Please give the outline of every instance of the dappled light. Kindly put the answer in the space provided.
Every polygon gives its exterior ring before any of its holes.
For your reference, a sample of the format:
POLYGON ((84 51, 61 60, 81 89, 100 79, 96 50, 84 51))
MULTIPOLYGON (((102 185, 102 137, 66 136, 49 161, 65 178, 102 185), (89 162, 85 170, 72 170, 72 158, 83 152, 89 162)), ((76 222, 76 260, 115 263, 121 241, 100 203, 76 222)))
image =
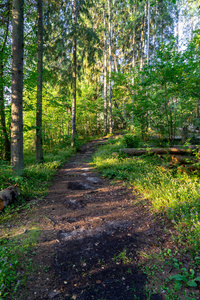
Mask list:
POLYGON ((200 16, 199 12, 200 0, 146 0, 142 1, 134 0, 59 0, 53 1, 1 0, 0 7, 0 299, 41 300, 200 300, 200 201, 200 16))

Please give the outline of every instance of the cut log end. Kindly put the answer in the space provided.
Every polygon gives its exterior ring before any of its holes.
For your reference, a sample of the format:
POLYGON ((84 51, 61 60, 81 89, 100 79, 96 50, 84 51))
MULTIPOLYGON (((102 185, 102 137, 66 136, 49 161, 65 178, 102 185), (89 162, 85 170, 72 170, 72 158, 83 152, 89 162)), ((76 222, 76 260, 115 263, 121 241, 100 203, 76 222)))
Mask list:
POLYGON ((0 198, 0 211, 2 211, 4 207, 4 204, 2 200, 0 198))

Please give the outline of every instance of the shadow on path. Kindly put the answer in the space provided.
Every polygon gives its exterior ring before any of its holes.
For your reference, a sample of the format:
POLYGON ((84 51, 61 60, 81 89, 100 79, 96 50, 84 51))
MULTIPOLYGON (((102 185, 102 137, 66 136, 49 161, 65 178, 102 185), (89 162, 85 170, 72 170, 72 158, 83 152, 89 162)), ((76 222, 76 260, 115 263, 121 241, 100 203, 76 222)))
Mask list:
POLYGON ((42 232, 36 252, 35 264, 42 266, 37 279, 37 274, 33 274, 27 285, 27 300, 39 299, 88 300, 163 300, 162 295, 150 293, 146 290, 147 279, 138 265, 138 252, 151 246, 155 241, 149 241, 150 237, 157 240, 156 236, 159 232, 159 227, 154 224, 152 215, 145 209, 134 204, 136 197, 131 190, 118 183, 111 185, 109 181, 101 177, 98 173, 89 163, 96 147, 103 142, 101 141, 90 143, 83 147, 82 152, 76 155, 59 170, 46 198, 39 202, 35 217, 40 224, 42 232), (46 265, 47 273, 43 272, 46 265))

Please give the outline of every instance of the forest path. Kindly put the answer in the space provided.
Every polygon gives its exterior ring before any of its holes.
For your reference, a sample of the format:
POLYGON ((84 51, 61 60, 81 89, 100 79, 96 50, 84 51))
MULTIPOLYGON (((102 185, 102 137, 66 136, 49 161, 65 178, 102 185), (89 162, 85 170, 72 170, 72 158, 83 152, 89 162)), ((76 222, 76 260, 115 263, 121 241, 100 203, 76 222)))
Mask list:
POLYGON ((138 265, 146 259, 139 253, 157 251, 165 246, 170 234, 162 229, 159 220, 155 221, 155 218, 144 204, 138 204, 138 200, 131 189, 119 182, 114 184, 103 178, 90 163, 92 156, 96 148, 106 140, 96 140, 85 145, 81 152, 77 154, 60 169, 53 182, 45 199, 38 201, 34 214, 35 222, 39 224, 42 232, 39 239, 39 243, 35 250, 34 265, 39 266, 39 273, 37 269, 32 271, 28 278, 25 290, 22 293, 21 299, 65 299, 88 300, 92 299, 99 300, 123 300, 144 299, 159 300, 163 299, 162 295, 156 294, 149 295, 145 288, 147 279, 138 265))

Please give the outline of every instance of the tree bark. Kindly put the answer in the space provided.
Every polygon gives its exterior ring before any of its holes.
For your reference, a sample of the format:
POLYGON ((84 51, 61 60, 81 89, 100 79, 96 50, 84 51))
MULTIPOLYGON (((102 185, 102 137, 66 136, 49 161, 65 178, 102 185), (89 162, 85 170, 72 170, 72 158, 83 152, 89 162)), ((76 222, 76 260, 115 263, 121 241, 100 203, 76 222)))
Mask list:
POLYGON ((5 114, 4 97, 4 93, 3 74, 3 53, 1 50, 0 55, 0 114, 1 124, 1 128, 3 139, 3 147, 4 147, 3 151, 4 159, 8 161, 10 161, 11 156, 10 153, 10 143, 6 127, 5 114))
POLYGON ((149 54, 150 38, 150 0, 148 0, 147 5, 147 20, 148 24, 147 35, 147 64, 149 67, 149 54))
POLYGON ((13 0, 12 15, 12 25, 13 29, 12 34, 12 92, 11 115, 11 161, 14 174, 15 173, 21 174, 24 168, 23 147, 23 109, 22 105, 23 99, 23 35, 24 27, 23 23, 24 7, 24 0, 13 0))
POLYGON ((179 48, 179 5, 178 0, 176 0, 176 34, 177 42, 176 40, 177 44, 177 51, 179 48))
POLYGON ((104 94, 103 92, 104 100, 104 134, 108 133, 107 132, 107 52, 107 47, 106 30, 106 24, 105 9, 105 5, 104 8, 103 16, 104 24, 104 94))
POLYGON ((42 90, 43 70, 43 4, 42 0, 37 0, 37 8, 38 32, 37 36, 38 50, 37 72, 38 73, 37 82, 37 98, 36 117, 36 161, 39 163, 43 162, 43 150, 42 129, 42 90))
MULTIPOLYGON (((147 20, 148 24, 147 29, 147 60, 148 72, 150 73, 149 63, 150 53, 150 0, 148 0, 147 3, 147 20)), ((149 109, 148 114, 148 128, 150 131, 151 127, 151 116, 150 118, 151 113, 149 109)), ((148 92, 147 90, 146 95, 148 98, 148 92)), ((148 90, 148 87, 147 88, 148 90)))
MULTIPOLYGON (((133 33, 132 40, 133 46, 132 44, 133 48, 132 63, 132 67, 134 72, 132 80, 132 85, 134 89, 134 85, 135 69, 135 47, 136 49, 135 45, 136 31, 135 29, 136 25, 137 24, 134 24, 133 33)), ((135 97, 134 90, 133 88, 132 95, 132 110, 134 109, 134 105, 135 97)), ((134 5, 133 14, 135 18, 136 10, 135 6, 134 5)), ((134 114, 132 111, 132 124, 134 121, 134 114)), ((136 20, 135 21, 136 23, 136 20)))
POLYGON ((146 4, 144 4, 144 15, 142 19, 141 35, 141 49, 140 64, 140 70, 143 70, 144 64, 144 55, 145 39, 145 26, 146 10, 146 4))
POLYGON ((199 130, 200 124, 200 109, 199 111, 200 103, 200 99, 198 99, 197 102, 197 106, 196 119, 197 127, 199 130))
POLYGON ((76 33, 77 19, 77 15, 76 0, 74 0, 73 15, 73 24, 74 28, 73 41, 73 90, 72 109, 72 122, 71 141, 71 145, 73 148, 75 143, 76 127, 76 54, 77 38, 76 33))
POLYGON ((8 37, 8 32, 10 20, 10 1, 8 1, 6 5, 7 12, 6 17, 7 18, 4 22, 6 27, 5 32, 5 36, 2 47, 0 50, 0 121, 3 140, 3 147, 4 147, 3 151, 3 155, 5 160, 10 161, 11 156, 10 149, 10 143, 8 133, 6 128, 5 113, 4 94, 4 51, 8 37))
POLYGON ((111 4, 110 0, 108 0, 108 8, 109 26, 109 114, 110 112, 109 124, 110 126, 109 131, 111 135, 113 132, 113 126, 112 109, 112 101, 111 96, 112 98, 111 92, 112 94, 111 85, 111 78, 112 66, 111 47, 112 40, 111 31, 112 31, 111 24, 111 4))

